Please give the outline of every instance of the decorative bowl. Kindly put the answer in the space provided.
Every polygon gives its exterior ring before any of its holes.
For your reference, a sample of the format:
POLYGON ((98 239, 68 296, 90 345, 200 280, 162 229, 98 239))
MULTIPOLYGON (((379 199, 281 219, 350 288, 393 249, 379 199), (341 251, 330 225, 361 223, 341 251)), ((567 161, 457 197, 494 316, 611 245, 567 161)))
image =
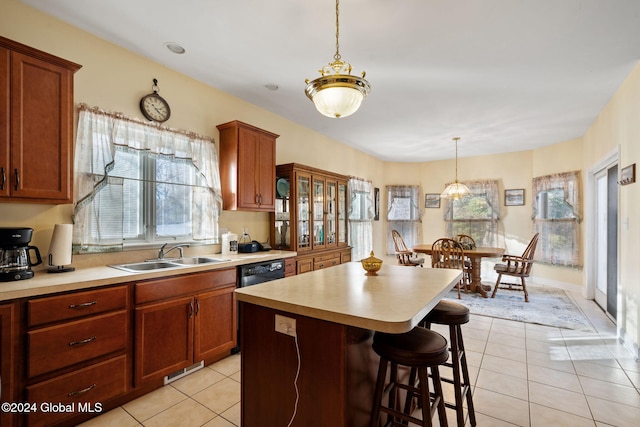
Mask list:
POLYGON ((382 265, 383 261, 380 259, 374 257, 374 253, 372 250, 369 257, 361 260, 362 267, 366 272, 365 276, 377 276, 377 271, 379 271, 382 265))

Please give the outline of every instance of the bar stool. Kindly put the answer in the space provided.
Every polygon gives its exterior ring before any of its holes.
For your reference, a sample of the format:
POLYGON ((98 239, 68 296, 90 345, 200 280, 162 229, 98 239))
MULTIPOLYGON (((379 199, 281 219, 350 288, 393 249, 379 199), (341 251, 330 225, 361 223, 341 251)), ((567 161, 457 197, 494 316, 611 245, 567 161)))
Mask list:
POLYGON ((442 335, 424 328, 417 327, 407 333, 399 334, 391 334, 376 332, 373 339, 373 349, 380 357, 380 361, 370 423, 370 427, 378 427, 380 419, 381 411, 389 415, 384 426, 406 426, 409 422, 425 427, 431 427, 433 417, 437 409, 441 427, 447 426, 444 398, 438 367, 446 362, 449 354, 447 341, 442 335), (415 387, 415 380, 404 385, 398 377, 398 365, 411 367, 412 372, 417 371, 420 383, 415 387), (411 415, 411 400, 416 396, 422 411, 422 420, 411 415), (407 395, 403 412, 399 410, 399 404, 396 400, 398 390, 405 390, 407 395), (390 383, 385 387, 388 363, 391 363, 390 375, 390 383), (431 395, 429 388, 429 377, 431 377, 434 390, 431 395), (389 395, 388 406, 382 406, 385 395, 389 395), (432 371, 430 376, 428 370, 432 371))
POLYGON ((431 324, 447 325, 449 327, 451 351, 451 362, 444 363, 444 365, 452 368, 453 374, 453 378, 441 378, 441 381, 449 383, 454 385, 455 403, 445 402, 446 406, 456 410, 457 426, 462 427, 465 425, 464 418, 464 399, 466 399, 467 409, 471 426, 476 426, 476 421, 467 363, 461 327, 461 325, 469 322, 470 316, 469 309, 464 305, 451 301, 441 300, 435 307, 423 320, 420 325, 429 328, 431 324))

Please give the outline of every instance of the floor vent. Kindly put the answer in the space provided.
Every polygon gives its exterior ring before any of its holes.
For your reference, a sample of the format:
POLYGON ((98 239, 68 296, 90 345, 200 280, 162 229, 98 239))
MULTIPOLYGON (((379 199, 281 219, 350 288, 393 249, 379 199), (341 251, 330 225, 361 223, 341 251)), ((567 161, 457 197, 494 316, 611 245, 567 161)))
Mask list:
POLYGON ((204 361, 201 361, 188 367, 177 371, 168 375, 164 377, 164 385, 166 385, 173 382, 194 372, 203 368, 204 366, 204 361))

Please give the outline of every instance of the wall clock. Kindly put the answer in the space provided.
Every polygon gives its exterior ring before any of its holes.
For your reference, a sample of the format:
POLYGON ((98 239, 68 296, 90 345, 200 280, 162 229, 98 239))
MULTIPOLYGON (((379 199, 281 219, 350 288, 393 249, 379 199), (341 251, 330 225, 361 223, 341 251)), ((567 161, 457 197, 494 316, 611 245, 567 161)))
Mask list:
POLYGON ((170 117, 171 111, 168 102, 158 94, 159 90, 157 83, 157 79, 153 79, 153 84, 152 88, 153 92, 144 96, 140 100, 140 109, 145 118, 149 120, 161 123, 167 121, 170 117))

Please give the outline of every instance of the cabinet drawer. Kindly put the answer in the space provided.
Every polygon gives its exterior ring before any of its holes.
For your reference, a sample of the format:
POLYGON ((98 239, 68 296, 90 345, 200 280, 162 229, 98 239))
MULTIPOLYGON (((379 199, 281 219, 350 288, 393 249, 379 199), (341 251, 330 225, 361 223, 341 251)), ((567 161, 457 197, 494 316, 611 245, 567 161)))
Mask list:
POLYGON ((320 269, 333 266, 340 264, 340 253, 334 253, 334 254, 319 256, 314 257, 314 270, 320 269))
POLYGON ((27 302, 28 312, 28 326, 31 327, 53 322, 72 319, 84 316, 91 315, 124 308, 127 306, 128 294, 128 290, 127 286, 119 286, 117 287, 88 291, 30 300, 27 302))
POLYGON ((126 371, 127 357, 123 355, 59 377, 27 387, 27 402, 36 403, 38 408, 37 412, 29 414, 28 421, 29 426, 50 425, 64 418, 83 412, 88 412, 92 409, 96 412, 100 412, 102 403, 127 391, 126 371), (54 410, 47 412, 41 411, 41 404, 62 404, 66 407, 74 410, 70 412, 62 412, 54 410))
POLYGON ((187 295, 192 295, 204 291, 231 284, 236 284, 236 267, 227 269, 217 270, 211 272, 199 273, 157 280, 153 280, 146 282, 136 283, 135 288, 135 303, 140 304, 187 295))
POLYGON ((351 250, 347 250, 349 251, 341 252, 340 258, 340 262, 343 263, 350 262, 351 260, 351 250))
POLYGON ((27 332, 28 346, 28 377, 32 377, 117 351, 125 348, 127 341, 127 314, 125 310, 115 313, 103 315, 27 332))

